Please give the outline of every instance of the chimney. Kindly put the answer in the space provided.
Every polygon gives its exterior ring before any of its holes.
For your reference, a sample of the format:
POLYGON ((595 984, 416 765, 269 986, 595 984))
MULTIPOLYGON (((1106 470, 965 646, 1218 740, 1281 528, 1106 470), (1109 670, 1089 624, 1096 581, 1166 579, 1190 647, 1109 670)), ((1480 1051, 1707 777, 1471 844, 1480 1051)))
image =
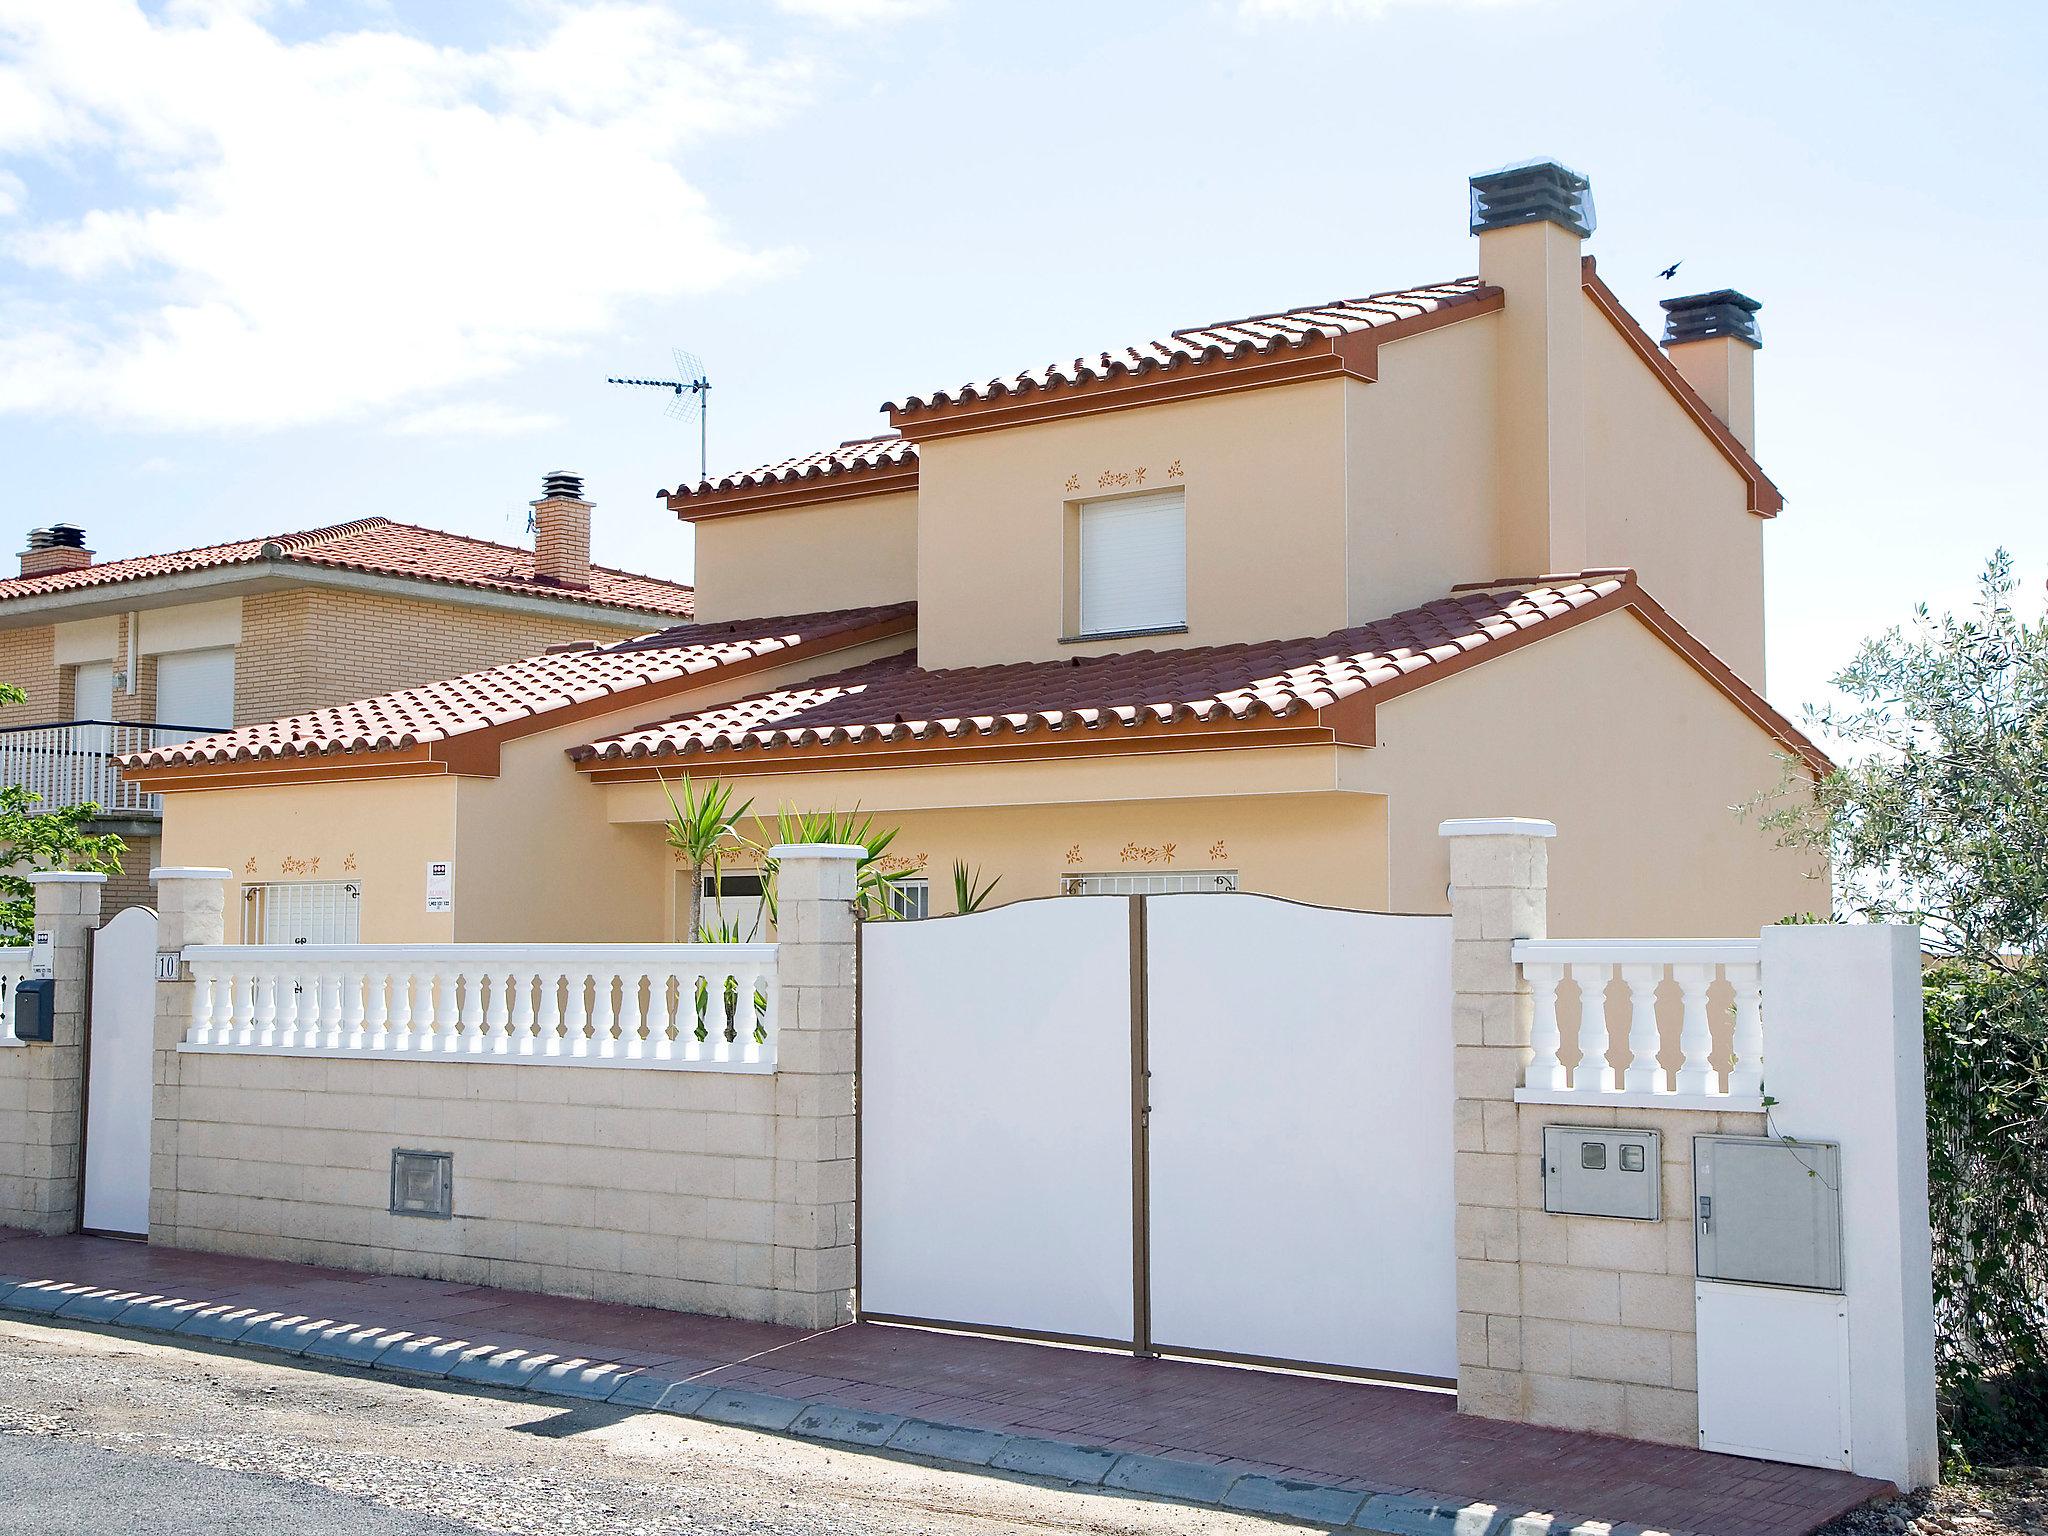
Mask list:
POLYGON ((541 584, 584 590, 590 586, 590 537, 592 505, 583 499, 582 479, 573 473, 555 471, 544 476, 544 496, 531 504, 535 517, 535 579, 541 584))
POLYGON ((1590 563, 1585 518, 1584 371, 1582 334, 1585 308, 1581 243, 1596 227, 1589 180, 1557 162, 1538 159, 1470 178, 1470 230, 1479 240, 1480 279, 1505 293, 1496 364, 1497 473, 1501 508, 1499 560, 1502 569, 1549 571, 1581 570, 1590 563))
POLYGON ((29 577, 82 568, 92 564, 95 554, 84 546, 84 529, 67 522, 30 530, 28 548, 20 554, 20 576, 29 577))
POLYGON ((1745 449, 1755 452, 1754 357, 1762 342, 1756 317, 1761 303, 1731 288, 1662 301, 1667 317, 1662 344, 1670 361, 1745 449))

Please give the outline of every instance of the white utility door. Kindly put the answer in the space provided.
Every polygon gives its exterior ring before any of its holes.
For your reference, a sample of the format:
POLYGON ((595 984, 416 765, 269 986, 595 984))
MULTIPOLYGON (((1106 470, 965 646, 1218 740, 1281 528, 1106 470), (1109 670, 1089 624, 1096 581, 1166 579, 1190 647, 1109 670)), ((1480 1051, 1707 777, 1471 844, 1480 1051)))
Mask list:
POLYGON ((1093 896, 1030 901, 971 916, 867 924, 862 937, 860 1232, 863 1315, 1129 1343, 1134 1329, 1129 901, 1093 896))
POLYGON ((1456 1377, 1450 919, 1326 909, 1251 894, 1159 895, 1147 899, 1151 1336, 1159 1350, 1341 1366, 1401 1377, 1456 1377))
POLYGON ((137 907, 120 912, 97 933, 94 941, 86 1107, 84 1227, 94 1231, 145 1237, 148 1228, 153 1066, 154 967, 158 918, 150 909, 137 907))
MULTIPOLYGON (((234 721, 235 650, 232 646, 211 649, 165 653, 158 658, 155 718, 169 725, 188 728, 184 735, 227 729, 234 721)), ((168 739, 183 739, 177 732, 168 739)))
POLYGON ((1849 1332, 1846 1297, 1840 1293, 1701 1280, 1695 1283, 1699 1445, 1706 1450, 1828 1468, 1848 1469, 1851 1445, 1849 1332))

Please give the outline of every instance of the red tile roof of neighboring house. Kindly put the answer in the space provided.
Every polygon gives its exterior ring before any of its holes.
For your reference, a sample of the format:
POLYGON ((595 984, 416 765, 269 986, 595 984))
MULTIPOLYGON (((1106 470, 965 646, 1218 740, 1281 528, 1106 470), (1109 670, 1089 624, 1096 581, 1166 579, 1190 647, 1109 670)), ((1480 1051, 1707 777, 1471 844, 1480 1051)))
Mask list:
POLYGON ((1598 571, 1463 592, 1363 626, 1298 640, 1079 657, 1053 661, 925 671, 911 654, 889 657, 800 686, 769 692, 571 749, 571 757, 587 768, 700 755, 778 754, 800 749, 1043 738, 1051 732, 1148 728, 1172 731, 1293 722, 1336 726, 1341 739, 1370 742, 1370 725, 1344 705, 1370 705, 1576 620, 1623 606, 1634 607, 1718 683, 1789 746, 1825 763, 1808 741, 1643 595, 1630 571, 1598 571))
POLYGON ((402 750, 530 720, 546 726, 541 716, 660 684, 690 680, 717 669, 769 657, 839 648, 863 631, 908 631, 914 622, 914 604, 901 604, 772 619, 682 625, 608 645, 564 648, 432 684, 124 756, 124 770, 303 758, 402 750))
POLYGON ((801 455, 715 480, 703 480, 693 487, 680 484, 673 490, 657 493, 673 501, 692 497, 761 489, 906 467, 914 469, 918 455, 914 444, 891 432, 867 438, 847 440, 834 448, 801 455))
POLYGON ((1440 283, 1339 300, 1174 331, 1166 337, 1063 362, 1057 361, 1005 376, 886 403, 882 408, 903 417, 944 406, 1080 385, 1096 380, 1176 369, 1231 358, 1272 353, 1408 321, 1477 301, 1489 293, 1475 276, 1440 283))
POLYGON ((589 588, 565 588, 535 579, 533 551, 373 516, 333 526, 95 564, 41 575, 0 580, 0 604, 15 598, 84 590, 149 578, 274 561, 304 564, 497 592, 516 592, 671 617, 690 615, 694 606, 690 586, 593 565, 589 588))

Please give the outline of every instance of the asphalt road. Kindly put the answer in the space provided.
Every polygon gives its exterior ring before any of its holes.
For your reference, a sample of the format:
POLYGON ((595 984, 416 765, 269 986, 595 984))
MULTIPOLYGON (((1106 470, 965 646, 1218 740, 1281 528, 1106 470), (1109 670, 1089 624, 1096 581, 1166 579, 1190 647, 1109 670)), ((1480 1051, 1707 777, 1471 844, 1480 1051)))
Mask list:
POLYGON ((343 1369, 312 1368, 86 1330, 50 1327, 0 1320, 0 1536, 107 1530, 155 1536, 247 1531, 389 1536, 464 1536, 475 1531, 580 1536, 644 1533, 918 1536, 1046 1530, 1141 1536, 1269 1536, 1298 1526, 999 1476, 971 1474, 666 1416, 493 1392, 410 1385, 343 1369))

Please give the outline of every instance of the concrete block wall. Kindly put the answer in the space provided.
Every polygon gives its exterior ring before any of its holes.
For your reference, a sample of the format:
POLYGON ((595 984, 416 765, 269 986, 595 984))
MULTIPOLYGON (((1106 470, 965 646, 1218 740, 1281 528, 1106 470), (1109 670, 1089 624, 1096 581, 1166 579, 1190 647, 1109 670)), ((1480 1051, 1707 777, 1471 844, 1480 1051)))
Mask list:
POLYGON ((55 989, 53 1041, 0 1048, 0 1226, 51 1234, 75 1230, 80 1192, 85 1020, 90 933, 100 925, 103 875, 48 872, 29 876, 35 887, 37 930, 52 934, 55 989))
MULTIPOLYGON (((189 980, 159 984, 151 1242, 819 1327, 850 1317, 852 1270, 853 873, 859 850, 781 849, 778 1071, 760 1074, 611 1067, 312 1058, 179 1052, 192 1000, 189 980), (388 1210, 391 1155, 397 1147, 453 1154, 454 1219, 394 1215, 388 1210)), ((161 947, 220 942, 227 870, 160 871, 161 947)))
POLYGON ((1692 1446, 1698 1437, 1691 1157, 1695 1134, 1763 1134, 1762 1114, 1516 1104, 1514 1096, 1530 1057, 1531 1002, 1511 956, 1515 939, 1546 937, 1548 822, 1501 820, 1445 824, 1452 878, 1459 1375, 1460 1412, 1692 1446), (1542 1127, 1555 1124, 1646 1128, 1662 1133, 1661 1220, 1651 1222, 1548 1214, 1543 1210, 1542 1127))

